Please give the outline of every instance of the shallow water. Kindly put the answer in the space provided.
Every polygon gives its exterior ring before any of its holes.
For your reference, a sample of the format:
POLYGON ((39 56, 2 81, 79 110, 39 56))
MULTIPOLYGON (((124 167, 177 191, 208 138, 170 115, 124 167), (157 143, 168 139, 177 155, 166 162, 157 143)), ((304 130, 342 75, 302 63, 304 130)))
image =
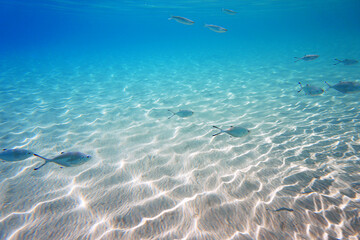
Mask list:
POLYGON ((315 1, 312 6, 300 0, 295 3, 264 1, 257 4, 228 2, 230 9, 238 10, 239 14, 232 16, 222 13, 223 4, 216 2, 175 1, 171 3, 146 1, 136 4, 103 2, 83 3, 67 1, 37 1, 31 6, 20 1, 3 1, 5 8, 1 26, 7 34, 1 40, 3 53, 0 57, 0 148, 27 148, 42 156, 53 157, 64 151, 79 151, 93 156, 89 163, 65 169, 51 162, 38 171, 32 170, 44 161, 34 157, 21 162, 0 164, 0 239, 358 239, 360 230, 359 202, 360 196, 360 124, 359 93, 346 95, 326 87, 325 81, 334 84, 340 81, 360 81, 360 65, 334 65, 334 58, 360 58, 360 19, 354 12, 360 9, 358 1, 315 1), (213 125, 225 128, 239 124, 252 132, 244 138, 233 138, 226 134, 212 137, 217 131, 213 125), (326 91, 322 96, 308 96, 299 91, 298 82, 323 87, 326 91), (207 20, 230 30, 223 34, 211 32, 198 23, 207 20), (166 20, 172 15, 180 15, 195 20, 194 27, 166 20), (172 117, 168 109, 175 111, 186 109, 194 111, 194 115, 188 118, 172 117), (294 57, 301 57, 307 54, 319 54, 320 58, 309 62, 294 62, 294 57), (295 211, 272 211, 284 207, 295 211), (306 14, 301 20, 296 17, 306 14))

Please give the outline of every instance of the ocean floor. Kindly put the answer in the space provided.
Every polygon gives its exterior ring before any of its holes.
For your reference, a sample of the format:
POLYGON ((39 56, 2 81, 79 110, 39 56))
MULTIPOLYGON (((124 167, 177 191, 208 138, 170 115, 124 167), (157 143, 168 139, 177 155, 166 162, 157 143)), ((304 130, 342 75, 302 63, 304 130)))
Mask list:
POLYGON ((12 61, 2 60, 0 68, 0 147, 5 148, 25 148, 50 158, 64 151, 78 151, 91 155, 92 159, 84 165, 67 169, 51 162, 36 172, 32 169, 44 162, 39 158, 33 157, 17 163, 0 162, 0 239, 277 239, 358 239, 360 230, 360 121, 359 94, 342 94, 326 87, 325 80, 332 84, 345 79, 355 82, 359 66, 349 66, 324 64, 327 60, 294 63, 292 59, 275 58, 246 60, 211 57, 206 58, 189 56, 181 59, 160 56, 150 59, 133 58, 129 60, 107 61, 89 64, 86 59, 72 62, 31 61, 21 64, 19 59, 12 61), (235 138, 225 134, 213 137, 218 131, 213 126, 224 128, 236 125, 247 127, 251 132, 247 137, 235 138), (309 83, 323 88, 327 91, 322 96, 310 96, 300 92, 298 82, 309 83), (192 110, 195 114, 189 118, 171 117, 169 110, 176 111, 183 109, 192 110))

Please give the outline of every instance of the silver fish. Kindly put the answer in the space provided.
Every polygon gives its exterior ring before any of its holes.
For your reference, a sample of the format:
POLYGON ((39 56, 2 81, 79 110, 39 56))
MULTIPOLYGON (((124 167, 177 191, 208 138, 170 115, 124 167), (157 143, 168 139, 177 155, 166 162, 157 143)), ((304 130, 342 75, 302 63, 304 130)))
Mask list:
POLYGON ((357 60, 349 59, 340 60, 338 59, 333 59, 337 61, 339 61, 333 65, 336 65, 340 63, 343 63, 345 65, 353 65, 358 63, 358 62, 357 60))
POLYGON ((179 110, 178 112, 174 113, 173 111, 169 110, 167 111, 170 111, 173 115, 168 118, 169 119, 176 115, 183 118, 189 117, 193 115, 194 113, 193 111, 187 110, 179 110))
POLYGON ((300 60, 309 61, 311 61, 317 59, 319 56, 320 55, 306 55, 300 58, 296 57, 294 58, 298 59, 294 61, 296 62, 300 60))
POLYGON ((2 153, 1 151, 0 154, 0 159, 5 161, 12 162, 21 161, 26 159, 34 155, 34 154, 32 151, 24 149, 3 149, 2 153))
POLYGON ((328 88, 333 88, 338 91, 345 94, 348 93, 353 93, 360 92, 360 83, 356 82, 340 82, 332 86, 330 85, 325 81, 325 83, 330 87, 328 88))
POLYGON ((306 85, 304 88, 300 82, 299 83, 301 87, 301 89, 297 92, 301 92, 302 90, 306 93, 304 94, 315 96, 320 95, 324 93, 324 90, 321 88, 307 84, 306 85))
POLYGON ((62 152, 61 154, 51 159, 48 159, 44 157, 34 154, 34 156, 36 156, 45 160, 45 163, 36 168, 34 168, 34 170, 38 170, 39 169, 45 165, 50 162, 53 162, 57 164, 62 166, 69 167, 77 166, 83 164, 92 158, 90 157, 92 156, 79 152, 68 152, 66 153, 62 152))
POLYGON ((228 9, 224 9, 223 7, 222 11, 227 14, 231 15, 235 15, 237 12, 233 10, 228 9))
POLYGON ((213 31, 219 33, 223 33, 227 31, 228 31, 228 30, 222 27, 216 25, 206 24, 204 26, 213 31))
POLYGON ((180 23, 187 25, 193 25, 194 23, 195 22, 191 20, 183 17, 177 16, 172 16, 168 19, 171 20, 173 19, 180 23))
POLYGON ((212 126, 215 128, 220 130, 221 131, 217 133, 212 136, 216 136, 222 133, 226 133, 234 137, 243 137, 249 134, 250 132, 251 131, 243 127, 239 126, 232 126, 228 129, 224 130, 216 126, 212 126))

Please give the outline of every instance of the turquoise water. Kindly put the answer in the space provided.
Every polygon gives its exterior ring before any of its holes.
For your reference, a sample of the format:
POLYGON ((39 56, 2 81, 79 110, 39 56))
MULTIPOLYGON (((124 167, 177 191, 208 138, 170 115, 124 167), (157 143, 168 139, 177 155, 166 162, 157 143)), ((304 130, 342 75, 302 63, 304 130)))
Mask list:
POLYGON ((360 4, 359 0, 275 1, 84 1, 0 1, 0 83, 0 147, 28 149, 42 156, 52 158, 63 152, 77 151, 93 156, 87 163, 67 168, 51 163, 36 171, 32 170, 45 161, 34 156, 20 162, 0 162, 0 239, 359 239, 360 176, 359 172, 360 124, 359 93, 347 94, 328 88, 324 81, 333 84, 343 81, 360 82, 360 63, 352 65, 335 64, 335 58, 360 60, 360 4), (224 134, 213 137, 218 131, 213 125, 226 129, 232 126, 241 126, 251 130, 249 135, 237 138, 224 134), (309 96, 299 90, 298 82, 323 88, 326 92, 319 96, 309 96), (194 21, 194 25, 186 25, 167 19, 173 15, 186 17, 194 21), (176 112, 182 109, 195 112, 189 118, 171 117, 169 110, 176 112), (228 29, 226 33, 217 33, 205 28, 203 24, 214 24, 228 29), (308 54, 320 55, 316 60, 294 62, 294 57, 302 57, 308 54), (222 12, 223 7, 234 10, 238 14, 230 15, 222 12), (271 211, 283 208, 295 210, 271 211))

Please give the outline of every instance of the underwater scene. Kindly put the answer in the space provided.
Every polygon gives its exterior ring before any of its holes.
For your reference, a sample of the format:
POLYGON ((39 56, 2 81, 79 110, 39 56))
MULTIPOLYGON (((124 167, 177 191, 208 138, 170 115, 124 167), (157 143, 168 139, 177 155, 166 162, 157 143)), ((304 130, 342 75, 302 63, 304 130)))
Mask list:
POLYGON ((0 239, 87 239, 92 240, 121 239, 182 239, 283 240, 342 239, 357 240, 360 236, 360 0, 354 0, 110 0, 0 0, 0 239))

